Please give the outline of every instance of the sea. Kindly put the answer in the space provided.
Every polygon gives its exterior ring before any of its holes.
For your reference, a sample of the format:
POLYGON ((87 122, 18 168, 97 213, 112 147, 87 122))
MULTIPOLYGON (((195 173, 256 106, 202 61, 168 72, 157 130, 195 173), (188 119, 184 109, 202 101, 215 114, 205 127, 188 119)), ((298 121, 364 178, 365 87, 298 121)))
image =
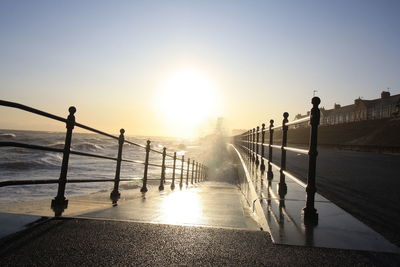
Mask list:
MULTIPOLYGON (((62 159, 62 153, 42 151, 24 148, 6 147, 0 147, 0 181, 7 181, 47 179, 59 179, 62 159)), ((68 171, 68 179, 114 179, 116 170, 116 161, 74 155, 70 155, 68 171)), ((167 137, 153 137, 149 138, 137 136, 125 136, 127 140, 139 144, 145 145, 147 140, 151 140, 152 149, 162 151, 163 147, 167 147, 167 153, 172 155, 176 150, 178 158, 184 157, 200 160, 202 153, 196 140, 167 137)), ((65 133, 57 132, 10 130, 0 130, 0 142, 18 142, 56 148, 64 148, 65 133)), ((112 157, 116 157, 118 150, 118 140, 97 134, 85 133, 73 133, 71 150, 78 151, 112 157)), ((52 198, 57 194, 57 183, 48 185, 24 185, 0 187, 0 203, 18 202, 52 198)), ((111 191, 113 187, 113 182, 94 183, 68 183, 66 187, 66 196, 84 195, 102 191, 111 191)), ((143 164, 122 162, 120 178, 136 178, 135 182, 121 182, 121 188, 133 185, 139 186, 142 182, 144 168, 143 164)), ((145 161, 145 150, 141 147, 125 144, 123 148, 123 159, 145 161)), ((149 167, 148 172, 149 184, 156 184, 161 175, 161 167, 149 167)), ((150 155, 150 163, 161 164, 162 155, 153 151, 150 155)), ((166 157, 166 166, 173 166, 172 158, 166 157)), ((171 177, 172 169, 166 168, 166 177, 171 177)), ((180 172, 178 167, 176 174, 178 176, 180 172)), ((176 161, 179 167, 180 161, 176 161)))

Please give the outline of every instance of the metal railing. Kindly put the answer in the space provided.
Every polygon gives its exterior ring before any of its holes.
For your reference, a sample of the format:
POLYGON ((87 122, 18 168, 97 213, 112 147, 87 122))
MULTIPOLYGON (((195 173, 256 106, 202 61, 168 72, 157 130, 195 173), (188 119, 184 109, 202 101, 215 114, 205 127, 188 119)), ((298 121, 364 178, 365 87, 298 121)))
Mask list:
POLYGON ((248 161, 258 169, 258 166, 263 174, 267 168, 267 178, 269 182, 273 179, 272 167, 278 170, 280 175, 279 179, 278 192, 279 196, 283 199, 287 193, 286 176, 292 179, 306 190, 306 206, 302 209, 304 222, 308 224, 314 224, 318 222, 318 214, 314 204, 316 189, 315 179, 316 175, 317 146, 318 126, 320 122, 320 111, 318 107, 321 101, 318 97, 313 97, 311 102, 313 106, 308 117, 290 122, 288 122, 289 113, 283 113, 283 119, 282 124, 278 126, 274 126, 274 120, 270 120, 269 128, 264 127, 267 125, 262 124, 261 128, 258 126, 240 135, 234 136, 234 143, 247 155, 248 161), (308 155, 308 168, 307 185, 300 181, 297 177, 286 170, 286 153, 287 151, 308 155), (293 126, 303 124, 309 121, 310 125, 310 129, 309 150, 287 146, 287 137, 289 126, 293 126), (280 166, 273 163, 273 149, 281 149, 280 166), (281 145, 274 145, 274 130, 281 130, 281 145), (269 132, 269 139, 267 144, 265 136, 269 132), (265 153, 265 148, 268 148, 268 157, 265 153), (264 163, 267 162, 267 167, 264 163))
POLYGON ((53 152, 63 153, 60 175, 58 179, 26 180, 9 180, 0 182, 0 187, 23 185, 54 184, 58 184, 57 196, 52 201, 51 205, 56 217, 60 217, 68 205, 68 201, 65 196, 66 183, 114 182, 114 186, 110 195, 113 205, 116 205, 120 197, 119 184, 122 181, 134 181, 138 178, 120 178, 121 166, 122 162, 144 165, 144 171, 142 181, 142 186, 140 190, 143 193, 147 192, 148 173, 149 166, 161 168, 159 191, 164 190, 164 185, 166 180, 171 180, 170 190, 175 190, 176 174, 176 170, 180 168, 179 186, 182 190, 183 185, 184 175, 186 171, 186 186, 189 186, 189 175, 191 175, 191 184, 205 180, 207 177, 207 167, 203 164, 195 161, 188 158, 186 163, 185 156, 177 157, 177 151, 172 154, 168 154, 165 146, 162 151, 151 148, 151 140, 147 141, 146 145, 139 144, 125 139, 125 129, 120 129, 119 137, 82 124, 75 121, 76 107, 69 107, 69 114, 66 119, 40 110, 17 103, 0 100, 0 106, 10 107, 22 110, 42 116, 65 123, 67 127, 64 145, 64 149, 16 142, 4 142, 0 141, 0 147, 15 147, 53 152), (70 154, 109 160, 116 161, 116 171, 113 179, 74 179, 68 180, 67 176, 69 164, 69 158, 70 154), (118 152, 116 157, 71 150, 71 144, 73 129, 77 127, 117 140, 118 144, 118 152), (145 149, 145 161, 132 160, 123 158, 123 149, 124 145, 130 145, 145 149), (162 155, 162 164, 151 163, 149 159, 152 152, 162 155), (172 175, 171 179, 166 178, 166 168, 172 169, 172 175), (173 166, 166 165, 166 157, 173 159, 173 166))

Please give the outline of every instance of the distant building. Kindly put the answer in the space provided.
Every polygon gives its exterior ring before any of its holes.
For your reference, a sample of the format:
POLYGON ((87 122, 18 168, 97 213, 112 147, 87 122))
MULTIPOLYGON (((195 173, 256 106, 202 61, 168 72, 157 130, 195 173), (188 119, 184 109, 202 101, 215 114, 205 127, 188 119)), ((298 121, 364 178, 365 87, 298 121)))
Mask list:
MULTIPOLYGON (((321 121, 320 119, 322 125, 330 125, 353 122, 358 121, 380 119, 400 116, 400 94, 395 95, 391 96, 389 91, 383 91, 380 98, 372 100, 366 100, 359 98, 354 100, 354 104, 343 106, 335 103, 333 109, 327 109, 321 108, 321 121)), ((309 116, 309 111, 307 115, 302 115, 300 114, 296 115, 295 119, 299 119, 304 117, 309 116)))

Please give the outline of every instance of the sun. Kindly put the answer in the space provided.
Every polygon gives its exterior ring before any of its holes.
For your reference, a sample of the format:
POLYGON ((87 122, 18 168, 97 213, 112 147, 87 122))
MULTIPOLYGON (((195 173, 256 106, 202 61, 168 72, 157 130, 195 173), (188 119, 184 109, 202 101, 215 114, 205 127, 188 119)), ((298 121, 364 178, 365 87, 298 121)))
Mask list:
POLYGON ((175 127, 176 131, 180 131, 179 135, 184 136, 192 136, 196 132, 196 127, 205 122, 207 119, 214 118, 219 115, 219 99, 217 89, 214 81, 208 77, 205 73, 194 69, 183 69, 170 74, 160 87, 157 94, 157 110, 171 127, 175 127))

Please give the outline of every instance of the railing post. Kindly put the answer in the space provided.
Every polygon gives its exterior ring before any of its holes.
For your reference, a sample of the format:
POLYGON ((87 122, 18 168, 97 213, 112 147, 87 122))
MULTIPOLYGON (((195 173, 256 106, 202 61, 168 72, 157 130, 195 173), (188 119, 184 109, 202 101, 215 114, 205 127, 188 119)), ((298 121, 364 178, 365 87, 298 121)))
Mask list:
POLYGON ((256 163, 256 157, 257 159, 256 155, 257 157, 256 152, 256 128, 253 128, 253 145, 252 143, 253 147, 253 162, 256 163))
POLYGON ((193 178, 194 183, 196 183, 197 173, 197 163, 196 161, 193 167, 194 167, 194 180, 193 178))
POLYGON ((261 137, 261 162, 260 169, 263 174, 265 170, 264 156, 265 152, 264 154, 265 146, 264 148, 265 138, 265 123, 262 124, 261 132, 262 130, 261 137))
POLYGON ((175 176, 176 160, 176 152, 174 152, 173 161, 173 169, 172 180, 171 187, 170 185, 171 190, 174 190, 175 188, 175 176))
POLYGON ((261 127, 257 126, 256 131, 256 141, 255 146, 256 150, 255 148, 256 154, 256 168, 258 168, 260 162, 259 161, 259 144, 258 146, 259 140, 259 132, 260 128, 261 127))
POLYGON ((119 186, 120 178, 120 173, 122 158, 122 153, 124 141, 124 135, 125 131, 124 129, 120 129, 120 133, 118 141, 119 146, 118 147, 117 161, 115 177, 113 190, 110 195, 110 199, 111 199, 113 204, 117 204, 117 203, 120 198, 119 186))
POLYGON ((67 177, 69 157, 70 153, 72 134, 73 129, 75 125, 75 117, 74 115, 76 111, 75 107, 71 106, 69 109, 69 114, 67 118, 66 127, 67 128, 64 147, 63 154, 62 164, 59 178, 57 196, 53 199, 51 203, 51 207, 55 214, 55 217, 60 217, 65 209, 67 209, 68 205, 68 201, 65 197, 65 189, 67 181, 67 177))
POLYGON ((249 137, 248 135, 249 140, 248 145, 249 156, 249 160, 251 163, 252 159, 252 131, 250 128, 249 133, 249 137))
POLYGON ((189 176, 190 162, 190 158, 188 158, 187 165, 187 169, 186 182, 186 186, 190 185, 189 184, 189 176))
POLYGON ((248 135, 249 133, 248 137, 249 141, 248 139, 249 142, 248 143, 249 159, 250 163, 252 160, 252 129, 250 129, 248 135))
POLYGON ((274 124, 274 120, 271 119, 270 121, 269 130, 269 149, 268 164, 268 168, 267 177, 270 182, 273 178, 272 165, 271 166, 272 161, 273 151, 272 147, 273 143, 273 139, 274 129, 273 130, 274 124))
POLYGON ((159 189, 160 191, 164 190, 165 176, 165 169, 166 169, 165 165, 166 151, 166 147, 163 148, 162 158, 161 175, 159 189))
POLYGON ((307 185, 306 189, 307 195, 306 202, 306 206, 303 210, 304 222, 307 224, 314 224, 314 225, 318 223, 318 215, 317 211, 314 206, 315 194, 317 190, 315 182, 316 174, 316 161, 318 153, 317 149, 318 127, 320 120, 320 111, 318 107, 321 101, 319 97, 313 97, 312 100, 313 107, 311 110, 311 115, 310 122, 311 126, 309 154, 309 163, 307 185))
POLYGON ((191 180, 191 184, 193 184, 194 173, 195 169, 195 160, 193 160, 192 163, 192 167, 191 180))
POLYGON ((147 181, 148 167, 149 161, 150 145, 151 141, 149 140, 147 140, 146 151, 144 167, 144 172, 143 183, 142 187, 140 191, 143 193, 147 192, 148 191, 147 186, 147 181))
POLYGON ((195 183, 199 182, 198 181, 199 168, 199 164, 200 163, 196 162, 196 170, 195 179, 195 183))
POLYGON ((183 186, 183 181, 184 165, 184 155, 182 155, 181 162, 181 170, 180 179, 180 183, 179 184, 181 190, 183 186))
POLYGON ((203 164, 200 163, 200 168, 199 177, 201 183, 203 179, 202 180, 203 168, 203 164))
POLYGON ((281 198, 282 198, 286 195, 287 191, 287 186, 285 180, 285 176, 284 172, 286 169, 286 152, 285 148, 287 145, 287 136, 288 126, 286 126, 287 121, 288 123, 288 117, 289 115, 286 111, 283 115, 284 118, 282 122, 282 135, 281 156, 280 177, 279 187, 278 192, 281 198))
POLYGON ((255 133, 256 129, 254 128, 253 127, 252 136, 252 161, 254 162, 256 161, 255 150, 256 132, 255 133))

